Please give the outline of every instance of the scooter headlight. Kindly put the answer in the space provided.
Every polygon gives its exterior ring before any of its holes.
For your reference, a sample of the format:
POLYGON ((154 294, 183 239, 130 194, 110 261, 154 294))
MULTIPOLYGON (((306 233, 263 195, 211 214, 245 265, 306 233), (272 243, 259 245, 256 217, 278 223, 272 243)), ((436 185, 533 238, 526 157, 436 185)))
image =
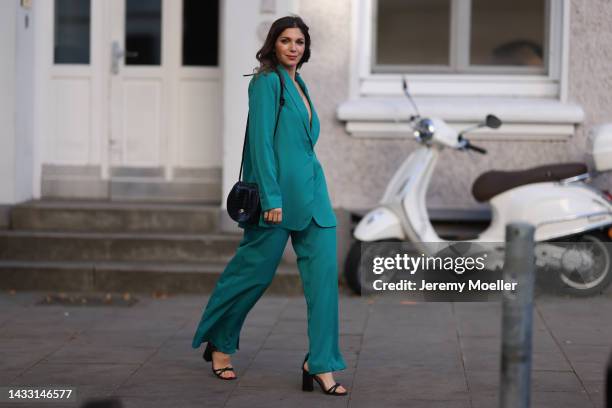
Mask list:
POLYGON ((425 118, 419 121, 416 125, 414 135, 418 140, 426 142, 432 139, 433 135, 435 131, 435 127, 432 120, 425 118))

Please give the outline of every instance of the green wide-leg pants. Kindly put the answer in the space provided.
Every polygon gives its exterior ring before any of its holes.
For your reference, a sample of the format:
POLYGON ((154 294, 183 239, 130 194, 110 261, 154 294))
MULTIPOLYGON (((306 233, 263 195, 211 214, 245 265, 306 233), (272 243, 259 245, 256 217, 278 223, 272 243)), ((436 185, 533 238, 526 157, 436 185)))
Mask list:
POLYGON ((338 334, 338 295, 336 241, 336 227, 320 227, 312 218, 310 223, 304 230, 296 231, 279 228, 264 228, 256 226, 250 226, 244 229, 244 235, 234 256, 227 265, 216 285, 202 316, 193 338, 192 347, 197 348, 204 342, 210 341, 222 352, 232 355, 239 347, 239 335, 244 321, 248 313, 270 284, 283 254, 288 239, 291 235, 292 244, 297 256, 297 262, 303 286, 307 307, 309 350, 308 366, 310 372, 314 374, 346 369, 346 365, 339 349, 338 334))

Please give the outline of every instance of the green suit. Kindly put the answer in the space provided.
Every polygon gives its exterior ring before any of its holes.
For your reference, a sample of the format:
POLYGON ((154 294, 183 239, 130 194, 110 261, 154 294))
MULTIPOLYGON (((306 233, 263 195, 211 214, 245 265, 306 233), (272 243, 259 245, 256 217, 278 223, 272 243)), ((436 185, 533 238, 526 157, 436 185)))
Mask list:
POLYGON ((248 138, 244 163, 244 181, 258 183, 262 208, 259 226, 266 228, 279 227, 295 230, 306 228, 312 216, 321 227, 336 227, 336 219, 330 202, 324 173, 314 151, 320 130, 320 123, 304 82, 296 72, 296 79, 302 88, 310 103, 312 115, 312 126, 309 122, 308 112, 298 91, 286 70, 280 65, 278 71, 284 77, 285 89, 285 102, 279 118, 276 138, 273 137, 280 95, 280 80, 275 73, 263 73, 254 77, 249 84, 249 121, 248 138), (282 222, 278 224, 268 224, 263 219, 263 212, 273 208, 282 208, 282 222))
POLYGON ((319 135, 319 121, 303 80, 296 73, 296 79, 310 102, 312 117, 312 127, 308 120, 308 112, 286 69, 279 65, 278 70, 284 78, 286 100, 280 115, 276 137, 273 137, 281 84, 276 73, 264 73, 254 76, 249 86, 249 133, 244 164, 244 180, 258 183, 262 207, 262 213, 258 225, 239 224, 244 230, 244 235, 236 252, 219 279, 204 311, 193 338, 192 347, 197 348, 204 342, 210 341, 221 351, 228 354, 234 353, 239 347, 240 330, 249 311, 271 283, 289 237, 295 250, 307 306, 309 349, 309 369, 311 373, 320 373, 344 369, 346 365, 339 350, 338 337, 338 292, 336 250, 336 219, 332 209, 322 168, 313 150, 319 135), (273 208, 282 208, 282 223, 270 224, 263 220, 263 212, 273 208))

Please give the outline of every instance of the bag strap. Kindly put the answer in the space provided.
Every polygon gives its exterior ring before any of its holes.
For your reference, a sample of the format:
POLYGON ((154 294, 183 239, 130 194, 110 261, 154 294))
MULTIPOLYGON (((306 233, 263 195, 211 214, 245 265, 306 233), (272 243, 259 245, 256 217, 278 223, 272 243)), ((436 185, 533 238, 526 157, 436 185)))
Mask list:
MULTIPOLYGON (((279 102, 279 107, 276 118, 273 137, 273 141, 275 139, 280 115, 283 106, 285 102, 284 95, 284 80, 280 72, 276 69, 273 71, 278 75, 280 82, 281 86, 279 102)), ((247 122, 245 131, 245 135, 243 143, 242 156, 239 174, 238 182, 242 181, 241 180, 245 152, 246 142, 248 137, 248 133, 249 115, 247 117, 247 122)), ((251 76, 255 74, 245 74, 242 76, 251 76)))

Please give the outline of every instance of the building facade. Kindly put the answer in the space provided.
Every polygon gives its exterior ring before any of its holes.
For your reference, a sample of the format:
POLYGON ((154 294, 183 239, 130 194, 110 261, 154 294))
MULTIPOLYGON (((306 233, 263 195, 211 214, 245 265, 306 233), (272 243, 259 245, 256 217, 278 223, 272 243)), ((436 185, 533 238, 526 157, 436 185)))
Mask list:
POLYGON ((491 112, 505 122, 499 130, 478 130, 471 137, 490 152, 485 156, 445 150, 428 194, 429 208, 479 208, 470 192, 471 183, 481 172, 492 169, 516 169, 556 162, 589 160, 588 132, 594 125, 611 121, 612 3, 604 0, 409 0, 223 0, 208 2, 181 0, 9 0, 0 3, 0 80, 4 91, 0 97, 0 203, 7 205, 43 198, 195 202, 224 205, 224 197, 237 178, 247 110, 248 75, 257 64, 254 56, 273 20, 287 14, 300 14, 311 28, 312 58, 301 70, 321 120, 321 136, 315 150, 325 170, 332 202, 337 211, 366 209, 376 204, 393 172, 416 146, 406 121, 414 111, 402 91, 403 77, 422 114, 439 116, 460 130, 480 121, 491 112))

